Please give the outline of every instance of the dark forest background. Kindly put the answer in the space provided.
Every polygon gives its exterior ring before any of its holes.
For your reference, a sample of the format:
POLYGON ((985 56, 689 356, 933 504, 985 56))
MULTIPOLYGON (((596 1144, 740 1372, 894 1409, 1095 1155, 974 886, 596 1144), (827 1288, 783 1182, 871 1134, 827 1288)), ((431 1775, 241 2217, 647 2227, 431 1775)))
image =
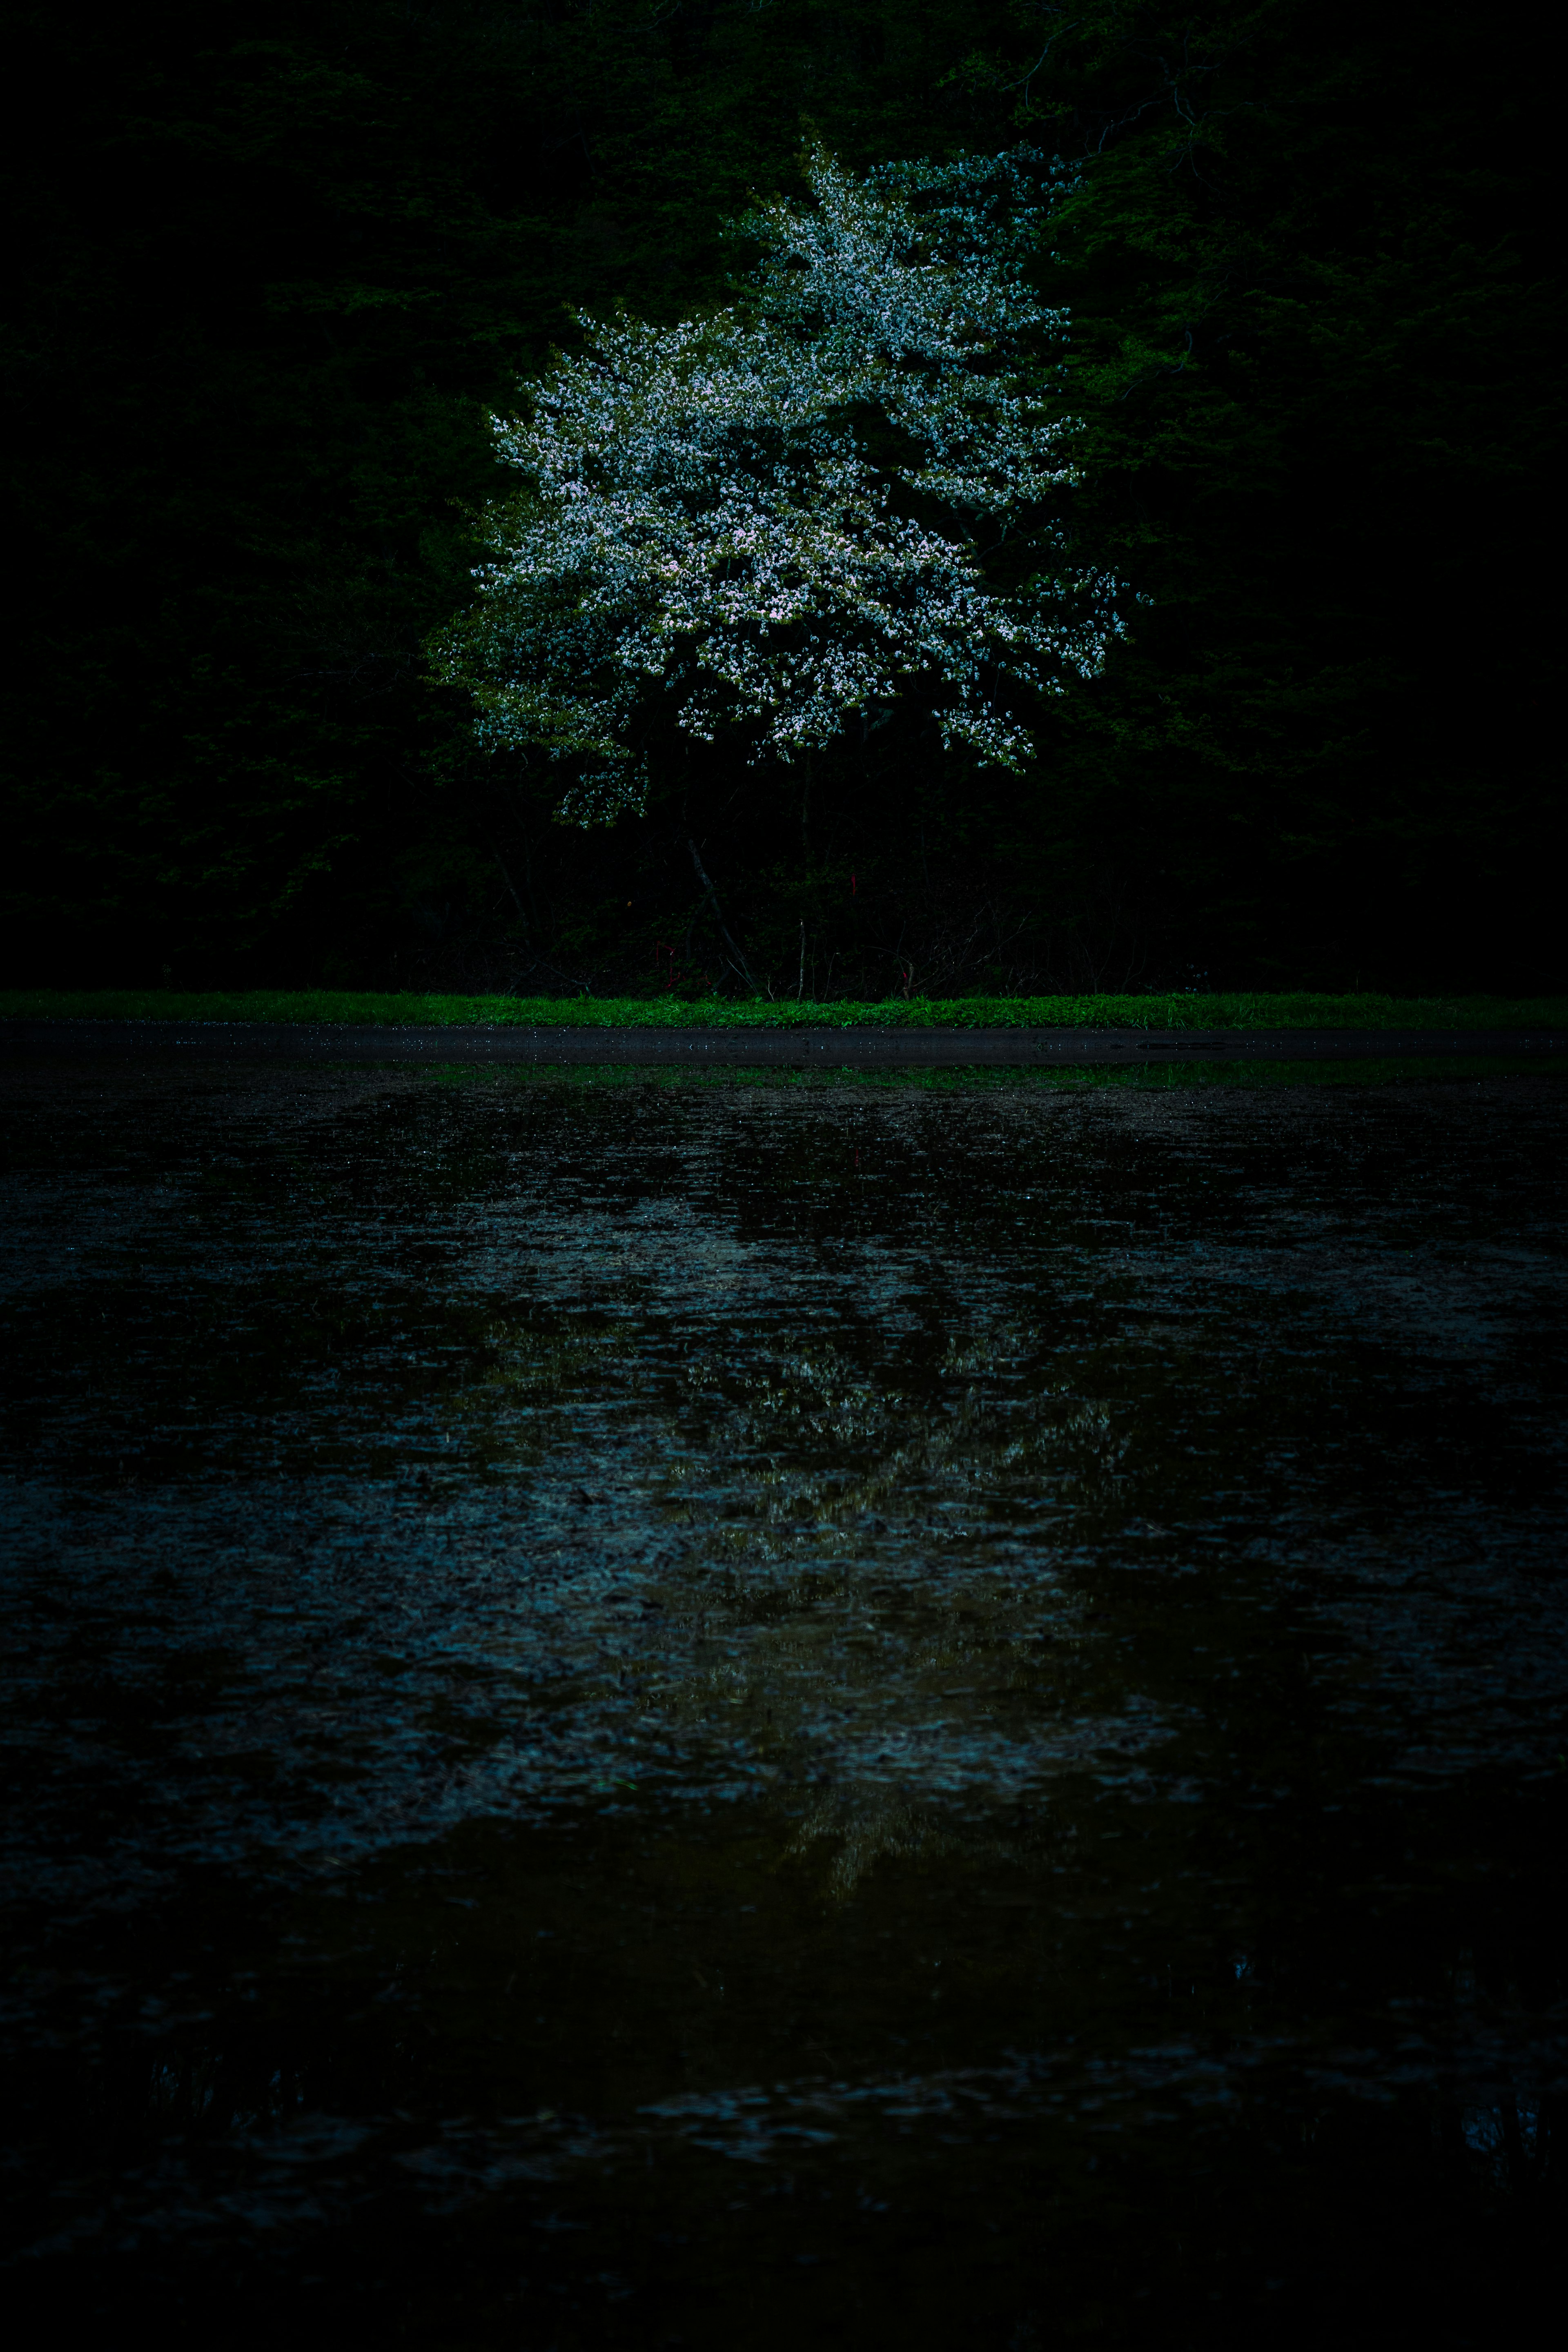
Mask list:
POLYGON ((1546 535, 1548 142, 1531 112, 1548 60, 1498 11, 1291 0, 1084 0, 1069 8, 971 0, 213 0, 91 13, 61 0, 13 16, 12 308, 5 358, 15 675, 5 724, 6 977, 20 982, 643 988, 736 984, 714 911, 773 988, 826 994, 1161 984, 1532 988, 1563 983, 1546 535), (1074 541, 1150 599, 1102 678, 1045 711, 1037 766, 1019 779, 942 757, 912 712, 820 762, 805 835, 795 786, 710 753, 609 834, 554 824, 549 778, 474 750, 464 705, 428 682, 424 640, 468 595, 468 509, 495 487, 484 413, 573 331, 562 306, 628 304, 663 320, 725 295, 724 218, 795 177, 806 123, 851 163, 1032 142, 1084 167, 1059 215, 1046 284, 1074 313, 1066 405, 1081 422, 1074 541))

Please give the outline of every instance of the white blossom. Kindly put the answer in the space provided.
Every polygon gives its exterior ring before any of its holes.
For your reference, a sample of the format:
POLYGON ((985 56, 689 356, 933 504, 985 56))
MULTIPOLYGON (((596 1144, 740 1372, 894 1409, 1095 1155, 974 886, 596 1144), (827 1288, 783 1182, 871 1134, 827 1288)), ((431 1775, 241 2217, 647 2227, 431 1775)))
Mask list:
POLYGON ((934 705, 946 743, 968 742, 986 760, 1016 767, 1032 748, 1025 725, 996 700, 1001 678, 1048 693, 1069 673, 1093 674, 1120 625, 1108 577, 1058 561, 1053 574, 1005 593, 987 583, 975 535, 1037 509, 1071 478, 1060 436, 1022 381, 1021 362, 1063 334, 1064 317, 1044 306, 1025 274, 1042 208, 1023 155, 885 166, 858 180, 819 149, 808 162, 812 205, 767 204, 739 225, 763 247, 763 261, 733 306, 668 328, 580 317, 586 345, 532 386, 526 415, 492 421, 498 450, 525 487, 489 515, 491 559, 479 570, 476 608, 438 643, 441 667, 475 695, 482 740, 539 748, 577 770, 558 813, 573 823, 606 822, 646 799, 645 742, 661 710, 700 740, 739 728, 755 757, 794 758, 834 739, 848 716, 917 688, 934 705))

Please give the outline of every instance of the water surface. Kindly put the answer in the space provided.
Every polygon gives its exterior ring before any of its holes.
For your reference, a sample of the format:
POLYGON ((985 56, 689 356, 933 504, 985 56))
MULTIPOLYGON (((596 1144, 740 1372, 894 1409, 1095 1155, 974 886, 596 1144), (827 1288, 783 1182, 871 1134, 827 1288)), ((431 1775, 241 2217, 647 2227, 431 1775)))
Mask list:
POLYGON ((6 1727, 13 2294, 207 2341, 333 2336, 472 2347, 1124 2343, 1492 2339, 1559 2224, 1563 2163, 1564 1305, 1562 1080, 1531 1074, 1321 1089, 658 1081, 514 1072, 21 1066, 6 1080, 6 1727))

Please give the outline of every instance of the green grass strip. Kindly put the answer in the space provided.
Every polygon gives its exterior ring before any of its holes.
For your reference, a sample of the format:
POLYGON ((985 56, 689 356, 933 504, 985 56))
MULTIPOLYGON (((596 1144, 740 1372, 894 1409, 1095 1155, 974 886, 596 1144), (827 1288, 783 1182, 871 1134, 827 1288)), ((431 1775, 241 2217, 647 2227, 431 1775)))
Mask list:
POLYGON ((213 992, 0 990, 0 1018, 44 1020, 102 1019, 178 1022, 332 1023, 384 1026, 494 1024, 510 1026, 814 1029, 1071 1027, 1173 1030, 1194 1028, 1540 1028, 1568 1024, 1568 998, 1436 997, 1286 992, 893 999, 879 1003, 651 998, 531 998, 310 991, 213 992))

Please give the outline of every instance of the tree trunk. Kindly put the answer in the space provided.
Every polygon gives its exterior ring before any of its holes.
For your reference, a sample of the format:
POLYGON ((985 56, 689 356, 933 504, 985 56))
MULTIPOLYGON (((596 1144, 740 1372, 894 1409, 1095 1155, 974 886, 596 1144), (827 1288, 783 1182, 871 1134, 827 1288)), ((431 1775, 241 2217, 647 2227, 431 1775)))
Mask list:
POLYGON ((725 922, 714 886, 704 866, 694 837, 689 836, 688 845, 696 873, 705 891, 705 903, 710 903, 721 933, 737 969, 752 989, 757 992, 758 985, 743 954, 731 935, 725 922))

